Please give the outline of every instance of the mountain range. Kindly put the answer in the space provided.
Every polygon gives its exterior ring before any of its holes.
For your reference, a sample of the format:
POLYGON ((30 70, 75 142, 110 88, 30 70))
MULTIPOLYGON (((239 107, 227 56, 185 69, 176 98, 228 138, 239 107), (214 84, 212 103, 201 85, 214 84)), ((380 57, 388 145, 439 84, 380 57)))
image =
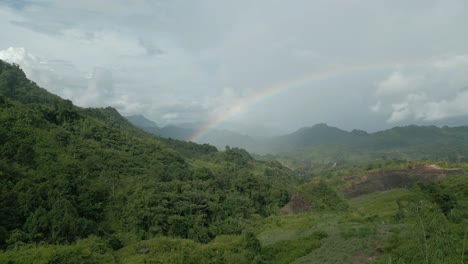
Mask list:
MULTIPOLYGON (((371 133, 361 130, 347 131, 322 123, 309 127, 303 127, 292 133, 275 137, 259 139, 227 130, 218 130, 214 129, 205 134, 199 141, 208 143, 222 149, 226 146, 240 147, 259 154, 274 154, 289 157, 299 156, 317 161, 324 161, 329 162, 341 159, 350 159, 359 157, 360 153, 364 153, 367 160, 371 155, 380 158, 417 159, 425 158, 430 159, 460 160, 468 157, 468 126, 457 127, 419 126, 413 125, 397 127, 377 132, 371 133), (321 157, 315 157, 318 151, 321 157), (431 152, 423 151, 430 148, 431 152)), ((185 128, 173 125, 160 128, 157 124, 141 115, 125 117, 134 125, 148 132, 162 137, 187 140, 197 131, 193 128, 185 128)))
MULTIPOLYGON (((135 127, 114 108, 82 108, 49 92, 30 81, 19 67, 0 61, 0 263, 251 263, 394 263, 418 263, 425 258, 427 263, 466 263, 466 230, 468 215, 466 163, 451 164, 440 160, 453 158, 463 161, 468 144, 466 127, 448 128, 408 126, 372 133, 357 130, 349 132, 322 124, 302 129, 290 134, 255 142, 257 148, 273 151, 279 160, 257 156, 237 147, 227 147, 221 152, 213 146, 152 135, 149 131, 166 131, 171 136, 175 135, 171 130, 179 131, 178 127, 160 128, 154 123, 140 116, 128 118, 148 131, 135 127), (335 163, 293 170, 283 165, 306 161, 327 162, 326 158, 335 163), (440 159, 436 162, 397 160, 402 153, 411 158, 432 156, 440 159), (356 160, 360 158, 378 166, 374 167, 354 162, 346 164, 343 160, 356 160), (328 168, 315 173, 317 168, 328 168)), ((224 139, 230 132, 211 131, 224 139)))
MULTIPOLYGON (((298 180, 293 172, 278 163, 256 161, 244 150, 232 147, 220 153, 213 146, 156 137, 132 125, 113 108, 82 108, 49 92, 30 81, 19 67, 0 61, 0 263, 34 263, 36 257, 32 255, 30 260, 9 262, 10 256, 2 255, 3 249, 20 247, 28 243, 35 244, 65 245, 80 240, 101 244, 98 255, 105 255, 112 247, 116 250, 141 240, 161 236, 168 236, 205 243, 222 234, 241 235, 242 225, 248 218, 271 215, 288 201, 288 190, 284 187, 298 180)), ((115 263, 111 261, 88 261, 94 253, 90 250, 87 257, 74 250, 70 256, 64 251, 54 257, 51 250, 45 248, 41 258, 56 259, 37 263, 115 263)), ((206 264, 207 260, 200 259, 195 262, 206 264)), ((144 120, 140 120, 144 124, 154 125, 144 120)), ((118 263, 136 263, 129 260, 118 263)))
MULTIPOLYGON (((187 124, 171 125, 160 127, 154 122, 141 115, 124 116, 125 118, 134 125, 148 132, 161 137, 187 141, 195 134, 201 125, 195 124, 187 124)), ((256 149, 261 139, 255 139, 249 136, 228 130, 212 129, 196 141, 199 143, 207 143, 217 147, 219 149, 223 149, 227 146, 239 147, 242 148, 252 150, 256 149)))

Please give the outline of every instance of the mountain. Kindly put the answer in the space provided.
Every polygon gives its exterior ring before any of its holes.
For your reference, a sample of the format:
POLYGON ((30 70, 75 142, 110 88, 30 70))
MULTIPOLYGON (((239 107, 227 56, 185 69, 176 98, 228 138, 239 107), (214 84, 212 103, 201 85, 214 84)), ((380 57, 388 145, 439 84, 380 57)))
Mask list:
POLYGON ((140 128, 145 131, 154 135, 164 138, 168 138, 186 141, 188 141, 193 134, 195 133, 196 129, 187 128, 171 125, 166 126, 162 127, 158 127, 155 122, 148 119, 141 115, 135 115, 131 116, 124 117, 135 126, 140 128))
MULTIPOLYGON (((214 146, 158 137, 135 127, 114 108, 81 108, 46 91, 27 79, 19 67, 0 61, 0 263, 311 263, 420 263, 425 259, 427 263, 463 263, 468 261, 466 239, 468 212, 466 162, 454 169, 450 163, 426 164, 388 159, 378 165, 385 167, 378 170, 359 164, 329 166, 318 175, 297 174, 275 160, 257 161, 246 150, 233 147, 218 152, 214 146)), ((304 153, 321 146, 328 151, 339 150, 348 155, 340 144, 373 154, 373 148, 386 149, 399 142, 398 148, 423 144, 428 141, 451 146, 464 139, 465 128, 404 127, 373 134, 357 131, 347 132, 321 124, 278 139, 284 148, 289 141, 294 152, 304 144, 304 153)), ((439 151, 433 148, 423 152, 439 151)))
MULTIPOLYGON (((27 253, 15 253, 11 249, 23 249, 39 247, 39 255, 30 252, 29 260, 17 260, 13 263, 30 263, 39 258, 41 263, 101 263, 118 262, 112 252, 126 246, 131 246, 142 240, 164 236, 173 238, 175 244, 183 244, 184 239, 190 239, 194 243, 208 243, 219 236, 230 235, 235 242, 222 245, 234 245, 233 253, 246 258, 243 262, 250 262, 259 253, 241 245, 247 241, 258 243, 255 237, 242 234, 248 219, 265 217, 275 212, 288 201, 288 186, 297 182, 293 172, 277 163, 255 161, 244 149, 230 148, 220 153, 213 146, 160 138, 150 134, 132 125, 113 108, 81 108, 48 92, 27 79, 20 67, 0 61, 0 248, 6 252, 0 251, 0 262, 7 262, 27 253)), ((211 253, 199 251, 197 258, 206 258, 211 253)))
POLYGON ((416 160, 426 159, 460 161, 468 158, 468 127, 455 127, 417 126, 413 125, 393 128, 373 133, 369 133, 360 130, 346 131, 323 124, 319 124, 314 126, 300 129, 293 133, 272 138, 262 148, 260 153, 271 153, 290 160, 307 160, 313 163, 344 161, 358 162, 379 159, 393 159, 416 160))
POLYGON ((335 127, 331 127, 325 124, 318 124, 311 127, 302 128, 290 134, 273 138, 270 142, 278 149, 303 147, 306 146, 331 145, 340 145, 379 149, 382 148, 408 147, 426 144, 443 144, 441 143, 451 144, 460 143, 465 146, 468 138, 468 127, 453 127, 419 126, 413 125, 401 127, 397 127, 373 133, 368 133, 361 130, 354 130, 350 132, 335 127))
POLYGON ((154 132, 157 131, 153 129, 147 130, 147 131, 162 137, 166 138, 170 138, 188 141, 193 134, 195 133, 195 129, 183 128, 173 125, 169 125, 164 127, 160 128, 158 132, 154 132))
POLYGON ((338 145, 347 144, 354 141, 352 140, 357 137, 358 139, 359 135, 352 133, 333 127, 327 125, 322 123, 323 124, 318 124, 311 127, 305 127, 298 130, 290 134, 276 137, 268 142, 274 146, 272 148, 280 149, 301 147, 315 145, 338 145))
MULTIPOLYGON (((165 138, 169 138, 187 141, 199 130, 200 124, 188 123, 176 125, 170 125, 162 127, 158 127, 155 122, 148 119, 142 115, 126 116, 125 118, 134 125, 152 134, 165 138)), ((223 130, 213 129, 208 132, 197 141, 201 143, 206 143, 215 146, 219 149, 223 149, 227 146, 230 146, 248 149, 256 149, 259 141, 249 136, 227 130, 223 130)))
POLYGON ((144 128, 158 128, 158 125, 154 122, 148 119, 142 115, 133 115, 131 116, 125 116, 126 119, 135 126, 137 127, 144 128))
MULTIPOLYGON (((412 125, 393 128, 373 133, 368 133, 362 130, 346 131, 323 123, 308 127, 302 128, 290 134, 264 139, 253 138, 249 136, 226 130, 211 129, 197 141, 211 144, 220 149, 229 146, 244 148, 250 151, 262 154, 274 154, 280 157, 296 159, 307 159, 313 162, 333 162, 339 160, 358 161, 369 160, 378 158, 415 159, 433 159, 456 160, 468 158, 468 126, 454 127, 420 126, 412 125)), ((126 118, 137 126, 148 132, 164 138, 170 138, 182 140, 189 140, 198 129, 192 128, 175 126, 157 127, 155 123, 141 116, 135 116, 126 118)))

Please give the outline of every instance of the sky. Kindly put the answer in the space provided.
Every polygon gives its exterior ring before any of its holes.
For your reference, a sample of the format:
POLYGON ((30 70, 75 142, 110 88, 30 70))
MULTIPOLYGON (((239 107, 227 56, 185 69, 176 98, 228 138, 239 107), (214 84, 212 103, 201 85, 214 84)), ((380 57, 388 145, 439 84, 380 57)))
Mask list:
POLYGON ((301 127, 324 123, 348 130, 355 129, 374 131, 406 124, 468 125, 468 5, 466 0, 416 0, 412 1, 350 0, 294 0, 290 1, 268 0, 242 0, 230 1, 208 0, 73 0, 0 0, 0 59, 19 64, 30 79, 47 89, 84 107, 114 107, 123 115, 141 114, 161 125, 194 123, 199 125, 212 124, 214 128, 227 129, 256 136, 274 135, 291 132, 301 127), (283 83, 282 88, 272 93, 264 92, 283 83), (304 76, 321 76, 317 78, 304 78, 304 76), (243 106, 231 111, 232 106, 243 106))

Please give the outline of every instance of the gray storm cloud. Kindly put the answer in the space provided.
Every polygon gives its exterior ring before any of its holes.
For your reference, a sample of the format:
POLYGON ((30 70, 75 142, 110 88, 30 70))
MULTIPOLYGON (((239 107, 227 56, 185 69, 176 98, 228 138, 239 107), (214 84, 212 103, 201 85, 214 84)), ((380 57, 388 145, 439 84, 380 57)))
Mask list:
POLYGON ((221 127, 249 133, 276 134, 322 122, 348 129, 358 128, 372 130, 403 124, 436 121, 441 124, 447 119, 467 116, 468 96, 467 92, 468 30, 467 2, 462 0, 406 1, 266 1, 218 1, 214 0, 186 1, 112 1, 31 0, 16 3, 12 1, 0 2, 0 58, 21 65, 29 77, 46 88, 83 106, 114 106, 124 114, 143 114, 160 124, 193 122, 200 123, 206 122, 231 105, 257 94, 263 88, 335 67, 349 67, 381 62, 387 67, 338 75, 304 84, 259 100, 221 123, 221 127))

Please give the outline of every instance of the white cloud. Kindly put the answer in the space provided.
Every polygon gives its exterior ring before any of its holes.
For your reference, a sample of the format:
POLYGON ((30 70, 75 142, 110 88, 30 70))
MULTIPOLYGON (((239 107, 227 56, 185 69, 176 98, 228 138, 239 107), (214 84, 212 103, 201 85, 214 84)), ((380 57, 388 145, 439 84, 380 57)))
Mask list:
POLYGON ((124 95, 120 96, 115 93, 112 72, 105 68, 95 67, 87 77, 84 72, 77 69, 74 65, 69 62, 46 59, 32 54, 22 47, 10 47, 4 50, 0 50, 0 59, 12 63, 20 65, 27 77, 35 81, 39 86, 47 88, 50 91, 72 101, 79 106, 88 107, 118 106, 124 109, 128 109, 132 102, 128 102, 128 96, 124 95))
POLYGON ((51 92, 56 93, 69 99, 72 99, 70 89, 74 86, 80 86, 85 82, 84 79, 79 80, 79 72, 70 62, 59 60, 51 60, 31 54, 25 48, 19 47, 10 47, 4 50, 0 50, 0 59, 12 63, 18 64, 23 70, 28 77, 43 87, 47 87, 51 92))
POLYGON ((401 122, 406 120, 412 117, 417 120, 423 119, 425 110, 426 110, 424 106, 427 97, 423 94, 408 94, 403 102, 397 103, 392 104, 392 108, 393 110, 390 117, 389 116, 388 122, 393 123, 401 122))
POLYGON ((26 52, 24 48, 17 48, 9 47, 8 49, 0 51, 0 59, 4 60, 11 63, 15 63, 17 64, 20 62, 24 62, 28 63, 30 61, 37 61, 37 58, 27 53, 26 52))
POLYGON ((411 114, 409 109, 408 108, 408 103, 402 103, 398 104, 392 104, 393 112, 392 112, 390 117, 388 120, 388 122, 392 123, 399 122, 406 120, 411 114))
POLYGON ((416 82, 408 77, 403 75, 399 72, 393 72, 387 79, 379 83, 376 93, 379 96, 397 95, 401 94, 405 94, 412 90, 416 88, 416 82))
POLYGON ((407 70, 406 72, 394 72, 386 79, 378 84, 375 94, 381 104, 379 111, 384 111, 389 104, 391 108, 387 122, 391 123, 396 123, 406 121, 436 121, 448 118, 464 116, 468 116, 468 73, 468 54, 462 54, 446 57, 433 59, 423 65, 419 65, 414 69, 407 70))

